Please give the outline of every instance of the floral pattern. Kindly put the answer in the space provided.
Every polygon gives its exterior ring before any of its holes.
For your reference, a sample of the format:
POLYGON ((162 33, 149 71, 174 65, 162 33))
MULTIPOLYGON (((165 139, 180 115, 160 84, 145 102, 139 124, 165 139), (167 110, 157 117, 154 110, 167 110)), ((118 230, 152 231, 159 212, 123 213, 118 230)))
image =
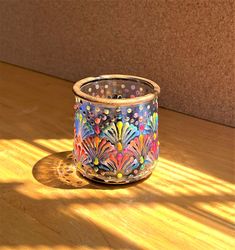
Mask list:
POLYGON ((152 137, 149 135, 145 135, 141 134, 140 136, 131 141, 127 149, 127 151, 131 152, 133 156, 137 159, 142 170, 145 166, 146 165, 153 162, 155 158, 154 159, 154 155, 151 149, 152 149, 153 141, 152 137))
POLYGON ((86 151, 78 140, 76 136, 74 146, 74 157, 76 160, 77 167, 80 169, 82 166, 83 165, 89 164, 88 163, 88 156, 86 151))
POLYGON ((133 126, 135 125, 130 125, 128 122, 124 123, 124 125, 122 121, 117 121, 116 123, 112 123, 111 125, 104 129, 100 136, 105 138, 111 142, 112 144, 116 146, 118 151, 121 151, 128 146, 128 143, 137 136, 138 132, 137 127, 133 126))
POLYGON ((88 137, 93 135, 94 133, 93 127, 88 123, 87 122, 86 118, 83 117, 82 114, 76 113, 75 120, 74 129, 75 137, 77 137, 79 141, 81 141, 88 137))
POLYGON ((101 105, 91 103, 76 97, 74 131, 74 161, 80 172, 86 177, 111 183, 125 183, 140 179, 150 174, 159 153, 158 130, 158 110, 157 99, 138 105, 131 107, 104 107, 101 105))
POLYGON ((129 175, 132 171, 138 167, 138 163, 136 159, 132 156, 127 153, 119 153, 116 155, 110 155, 109 159, 107 160, 107 164, 110 168, 111 170, 110 174, 109 172, 108 174, 117 176, 118 179, 123 178, 121 177, 129 175))
POLYGON ((113 145, 105 139, 101 139, 97 136, 93 137, 90 137, 86 139, 82 142, 82 144, 88 156, 87 155, 88 160, 88 164, 93 168, 96 173, 100 170, 108 171, 110 170, 107 165, 106 162, 107 158, 112 154, 115 153, 115 149, 113 145))

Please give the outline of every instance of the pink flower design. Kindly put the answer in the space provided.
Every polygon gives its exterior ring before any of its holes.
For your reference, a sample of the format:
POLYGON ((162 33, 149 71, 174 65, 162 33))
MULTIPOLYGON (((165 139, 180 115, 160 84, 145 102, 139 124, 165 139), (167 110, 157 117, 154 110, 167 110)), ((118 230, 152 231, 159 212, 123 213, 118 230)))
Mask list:
POLYGON ((156 158, 154 153, 155 153, 154 141, 151 135, 147 134, 143 135, 144 134, 140 134, 140 136, 131 141, 127 149, 138 161, 140 165, 145 164, 152 163, 156 158))
POLYGON ((114 154, 110 155, 109 159, 107 159, 107 166, 109 166, 111 173, 112 174, 114 174, 118 177, 116 178, 121 178, 124 176, 129 175, 132 171, 138 167, 138 163, 136 159, 128 153, 124 153, 124 152, 122 153, 117 153, 115 156, 114 154))

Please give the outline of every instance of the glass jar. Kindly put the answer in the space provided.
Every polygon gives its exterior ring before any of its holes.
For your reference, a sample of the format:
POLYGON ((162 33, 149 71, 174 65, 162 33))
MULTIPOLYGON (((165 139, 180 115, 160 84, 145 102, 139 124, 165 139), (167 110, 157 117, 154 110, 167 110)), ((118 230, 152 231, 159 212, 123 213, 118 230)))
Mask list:
POLYGON ((122 184, 136 181, 145 178, 150 175, 158 158, 159 151, 158 134, 158 96, 160 92, 159 86, 153 81, 140 77, 125 75, 103 75, 98 77, 91 77, 83 79, 74 84, 73 89, 75 96, 76 102, 74 106, 75 111, 74 132, 74 144, 73 157, 75 166, 84 177, 100 182, 112 184, 122 184))

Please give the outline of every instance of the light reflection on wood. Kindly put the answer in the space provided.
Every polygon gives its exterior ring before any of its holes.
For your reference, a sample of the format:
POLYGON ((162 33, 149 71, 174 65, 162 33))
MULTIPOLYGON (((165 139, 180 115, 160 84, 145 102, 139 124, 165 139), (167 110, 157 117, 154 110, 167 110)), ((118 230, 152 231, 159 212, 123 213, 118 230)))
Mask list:
POLYGON ((68 157, 72 148, 72 114, 73 98, 71 94, 71 84, 65 81, 8 65, 1 64, 0 91, 0 116, 1 120, 0 137, 0 249, 46 250, 76 249, 87 250, 122 249, 140 250, 153 249, 208 249, 233 249, 235 244, 233 227, 234 219, 234 167, 232 129, 162 109, 160 109, 160 130, 161 152, 160 162, 152 175, 145 181, 126 186, 106 186, 91 182, 82 178, 71 165, 71 158, 68 157), (51 102, 59 97, 61 97, 61 102, 51 102))

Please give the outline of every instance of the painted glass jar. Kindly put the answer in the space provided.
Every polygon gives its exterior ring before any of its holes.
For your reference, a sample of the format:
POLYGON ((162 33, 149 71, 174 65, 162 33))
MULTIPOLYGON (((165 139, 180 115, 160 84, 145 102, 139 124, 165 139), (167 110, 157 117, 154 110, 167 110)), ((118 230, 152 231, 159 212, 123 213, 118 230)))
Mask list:
POLYGON ((158 97, 160 90, 159 86, 154 82, 144 78, 126 75, 104 75, 97 77, 91 77, 81 80, 74 84, 73 89, 75 96, 76 102, 74 106, 75 111, 74 134, 74 147, 73 154, 74 164, 82 175, 92 180, 112 184, 121 184, 133 182, 147 177, 152 171, 158 158, 159 151, 158 132, 158 97))

